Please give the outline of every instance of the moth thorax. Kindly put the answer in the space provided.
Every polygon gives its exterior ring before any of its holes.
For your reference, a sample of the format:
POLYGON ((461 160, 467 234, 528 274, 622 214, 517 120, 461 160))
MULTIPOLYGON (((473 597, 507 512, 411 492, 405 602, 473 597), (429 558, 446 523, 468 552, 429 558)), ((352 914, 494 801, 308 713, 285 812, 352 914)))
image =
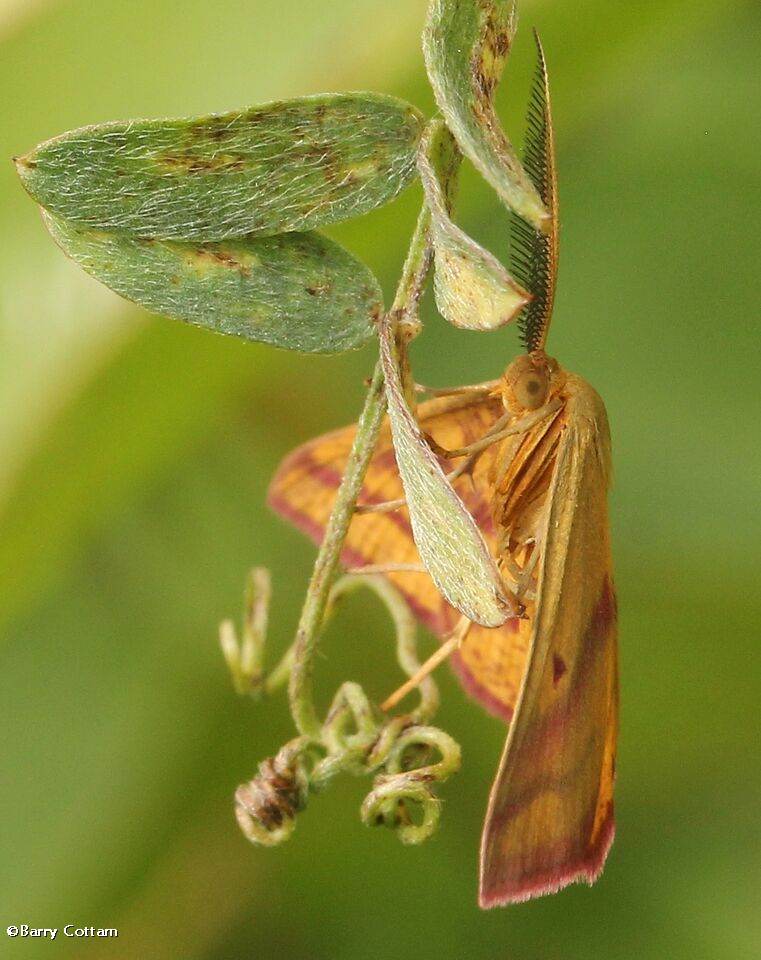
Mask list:
POLYGON ((504 408, 513 413, 519 413, 524 410, 536 410, 546 402, 549 394, 552 376, 557 368, 556 361, 542 353, 521 355, 510 364, 503 375, 502 396, 504 408))

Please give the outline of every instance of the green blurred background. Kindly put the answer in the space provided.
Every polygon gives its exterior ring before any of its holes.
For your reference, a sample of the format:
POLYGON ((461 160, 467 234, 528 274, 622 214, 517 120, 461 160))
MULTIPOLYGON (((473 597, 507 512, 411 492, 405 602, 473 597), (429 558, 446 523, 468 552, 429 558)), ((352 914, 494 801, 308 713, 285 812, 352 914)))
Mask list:
MULTIPOLYGON (((507 128, 520 132, 533 55, 529 26, 540 27, 550 62, 558 138, 563 226, 561 282, 550 347, 566 367, 587 377, 606 399, 614 433, 613 524, 620 605, 623 708, 618 791, 618 837, 600 884, 485 915, 476 908, 476 864, 481 817, 505 730, 465 697, 445 669, 440 724, 464 745, 463 772, 444 786, 443 826, 429 845, 405 850, 392 833, 363 828, 357 810, 368 783, 342 780, 310 804, 287 846, 255 850, 242 839, 232 816, 232 791, 292 733, 284 699, 253 705, 234 696, 214 640, 218 620, 239 610, 244 575, 252 563, 269 565, 274 577, 272 657, 289 643, 315 551, 263 507, 267 480, 281 456, 300 441, 355 418, 372 350, 333 359, 309 359, 221 338, 140 312, 92 282, 54 248, 8 162, 0 165, 0 714, 3 789, 0 798, 0 922, 117 926, 118 941, 0 941, 0 955, 215 960, 250 957, 319 960, 432 957, 544 960, 758 957, 760 944, 757 730, 759 602, 759 375, 757 290, 759 165, 757 45, 761 7, 736 0, 523 0, 520 39, 499 98, 507 128)), ((368 88, 394 93, 433 110, 418 46, 425 0, 215 0, 3 0, 0 4, 0 157, 7 158, 72 127, 116 118, 196 114, 317 91, 368 88)), ((359 597, 345 608, 327 636, 318 680, 324 702, 344 678, 359 679, 378 697, 398 682, 381 610, 359 597)), ((429 304, 414 359, 419 380, 440 385, 493 377, 518 350, 514 330, 479 336, 446 329, 429 304)), ((372 265, 391 293, 420 199, 417 186, 390 207, 329 231, 372 265)), ((464 226, 505 257, 506 217, 489 190, 466 170, 460 210, 464 226)))

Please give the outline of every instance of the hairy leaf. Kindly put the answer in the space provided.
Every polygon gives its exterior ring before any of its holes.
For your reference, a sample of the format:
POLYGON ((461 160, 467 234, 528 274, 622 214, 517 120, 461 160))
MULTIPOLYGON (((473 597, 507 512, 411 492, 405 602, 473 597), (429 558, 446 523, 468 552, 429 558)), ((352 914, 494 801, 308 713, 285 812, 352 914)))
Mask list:
POLYGON ((404 398, 398 348, 390 319, 381 320, 381 355, 385 377, 389 416, 397 464, 406 495, 413 535, 421 559, 437 587, 447 601, 476 623, 489 627, 499 626, 512 614, 504 590, 501 578, 480 531, 444 474, 404 398))
POLYGON ((431 213, 431 233, 435 262, 434 288, 437 306, 442 316, 455 326, 476 330, 492 330, 508 322, 529 302, 530 296, 509 274, 500 262, 487 250, 478 244, 451 220, 449 190, 455 178, 459 159, 459 152, 451 134, 442 121, 432 123, 423 138, 418 164, 428 206, 431 213))
POLYGON ((415 176, 415 156, 422 129, 422 117, 412 106, 395 98, 369 93, 316 96, 267 104, 241 112, 190 119, 126 121, 82 128, 47 141, 15 163, 30 196, 52 213, 84 226, 147 238, 210 241, 251 234, 264 235, 307 229, 357 216, 390 201, 415 176))
POLYGON ((114 233, 85 229, 45 212, 44 217, 50 233, 63 250, 94 277, 119 294, 156 312, 219 332, 302 352, 334 353, 359 347, 374 333, 374 325, 382 311, 382 294, 374 274, 340 246, 317 233, 295 233, 264 238, 244 238, 204 244, 166 240, 141 240, 114 233))
POLYGON ((522 166, 496 115, 493 102, 494 92, 508 56, 515 30, 515 16, 513 0, 432 0, 423 37, 423 45, 427 69, 438 105, 460 148, 498 193, 507 206, 519 214, 538 230, 544 230, 549 215, 538 193, 522 166))

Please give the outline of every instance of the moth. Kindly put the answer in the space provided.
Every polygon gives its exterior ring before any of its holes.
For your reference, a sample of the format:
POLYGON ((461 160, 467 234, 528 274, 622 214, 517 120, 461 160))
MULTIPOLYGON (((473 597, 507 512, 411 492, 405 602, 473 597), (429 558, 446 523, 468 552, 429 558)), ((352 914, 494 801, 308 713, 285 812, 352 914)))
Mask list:
MULTIPOLYGON (((613 583, 607 503, 611 471, 610 436, 605 408, 595 389, 544 352, 555 296, 558 256, 557 192, 554 141, 545 58, 539 43, 539 60, 529 108, 524 165, 552 216, 545 233, 537 233, 516 216, 513 228, 513 266, 517 279, 534 297, 518 321, 525 353, 513 361, 498 380, 432 399, 417 406, 418 421, 445 470, 459 457, 471 455, 470 468, 453 481, 454 488, 474 518, 521 613, 495 629, 473 624, 451 660, 467 692, 509 725, 506 743, 491 792, 482 836, 479 901, 483 908, 521 901, 558 890, 575 881, 594 882, 600 874, 614 835, 613 795, 618 704, 616 603, 613 583), (531 423, 524 431, 501 438, 495 423, 531 423)), ((440 595, 427 574, 413 569, 420 562, 405 508, 384 509, 405 496, 397 471, 390 429, 384 425, 345 544, 342 562, 352 568, 383 564, 419 620, 443 640, 451 636, 461 617, 440 595)), ((270 506, 319 543, 355 432, 349 426, 307 443, 285 458, 272 481, 269 497, 270 506)))

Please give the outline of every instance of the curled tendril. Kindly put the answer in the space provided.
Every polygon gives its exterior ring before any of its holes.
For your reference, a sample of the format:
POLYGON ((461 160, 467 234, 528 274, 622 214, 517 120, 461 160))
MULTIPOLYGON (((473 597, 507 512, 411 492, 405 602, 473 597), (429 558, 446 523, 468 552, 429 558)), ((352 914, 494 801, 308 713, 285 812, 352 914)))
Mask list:
POLYGON ((429 838, 438 825, 441 804, 431 789, 431 784, 445 780, 459 769, 461 758, 461 748, 450 736, 435 727, 415 725, 408 728, 394 740, 384 766, 384 773, 376 777, 373 789, 363 802, 361 814, 365 824, 385 824, 396 828, 402 842, 406 844, 418 844, 429 838), (431 750, 438 752, 441 759, 435 764, 418 765, 421 757, 427 756, 431 750), (409 803, 420 805, 422 812, 421 823, 415 823, 409 812, 409 803))
MULTIPOLYGON (((230 620, 221 625, 220 644, 238 693, 256 696, 271 693, 288 682, 290 710, 300 736, 286 744, 275 757, 260 764, 258 775, 236 792, 236 814, 246 836, 253 842, 275 846, 292 834, 296 814, 306 803, 309 792, 323 789, 340 772, 375 776, 373 788, 362 808, 365 821, 395 826, 404 842, 419 842, 432 832, 439 817, 439 805, 430 786, 458 769, 460 756, 459 746, 443 732, 428 725, 440 703, 434 679, 427 677, 419 684, 420 699, 416 708, 402 716, 388 717, 373 706, 360 686, 347 682, 340 687, 324 722, 320 722, 315 709, 312 688, 315 653, 325 620, 340 597, 361 587, 371 588, 385 604, 395 626, 398 662, 409 678, 419 671, 414 618, 401 595, 383 576, 346 576, 334 583, 345 541, 370 460, 379 437, 386 406, 383 369, 380 360, 376 364, 343 475, 335 497, 304 600, 295 641, 276 666, 265 677, 264 648, 270 587, 268 573, 260 568, 251 573, 240 642, 230 620), (409 810, 419 804, 421 822, 416 824, 409 810), (438 752, 441 760, 430 764, 430 754, 438 752)), ((389 316, 400 351, 419 330, 417 311, 431 263, 430 212, 424 203, 417 222, 389 316)), ((405 390, 414 405, 414 381, 407 370, 405 390)))
MULTIPOLYGON (((257 776, 236 790, 236 817, 245 836, 253 843, 274 847, 289 838, 295 826, 295 815, 306 806, 309 793, 322 791, 337 774, 375 775, 373 787, 361 807, 361 818, 367 825, 384 824, 396 830, 403 844, 423 843, 435 830, 439 820, 441 804, 431 787, 460 769, 460 747, 449 735, 427 723, 438 708, 439 696, 435 682, 429 676, 420 684, 420 704, 408 714, 387 718, 372 704, 359 683, 346 682, 338 689, 317 736, 299 736, 282 747, 277 755, 260 763, 257 776), (429 762, 437 754, 438 762, 429 762)), ((384 577, 370 576, 344 576, 334 586, 329 599, 328 616, 342 597, 360 588, 369 588, 378 595, 389 611, 395 627, 397 659, 408 677, 418 670, 415 621, 404 599, 384 577)), ((261 663, 262 632, 253 631, 257 641, 257 668, 261 663)))
POLYGON ((241 695, 249 694, 255 696, 261 693, 263 688, 263 654, 268 622, 269 607, 271 596, 271 581, 269 571, 261 567, 251 569, 246 583, 242 637, 239 641, 233 621, 227 620, 220 625, 220 645, 236 691, 241 695))
POLYGON ((296 814, 306 806, 309 789, 309 768, 314 746, 307 737, 299 737, 285 744, 274 758, 268 758, 259 765, 258 776, 237 788, 235 796, 235 807, 236 817, 243 833, 251 842, 266 846, 275 846, 288 839, 294 828, 296 814))
POLYGON ((368 825, 379 825, 384 824, 395 828, 402 843, 412 845, 421 843, 430 837, 437 827, 440 816, 440 801, 429 787, 411 774, 378 778, 377 785, 366 798, 361 809, 362 821, 368 825), (419 805, 422 811, 422 818, 419 824, 415 823, 409 811, 409 802, 419 805), (388 811, 389 805, 393 812, 388 811))

